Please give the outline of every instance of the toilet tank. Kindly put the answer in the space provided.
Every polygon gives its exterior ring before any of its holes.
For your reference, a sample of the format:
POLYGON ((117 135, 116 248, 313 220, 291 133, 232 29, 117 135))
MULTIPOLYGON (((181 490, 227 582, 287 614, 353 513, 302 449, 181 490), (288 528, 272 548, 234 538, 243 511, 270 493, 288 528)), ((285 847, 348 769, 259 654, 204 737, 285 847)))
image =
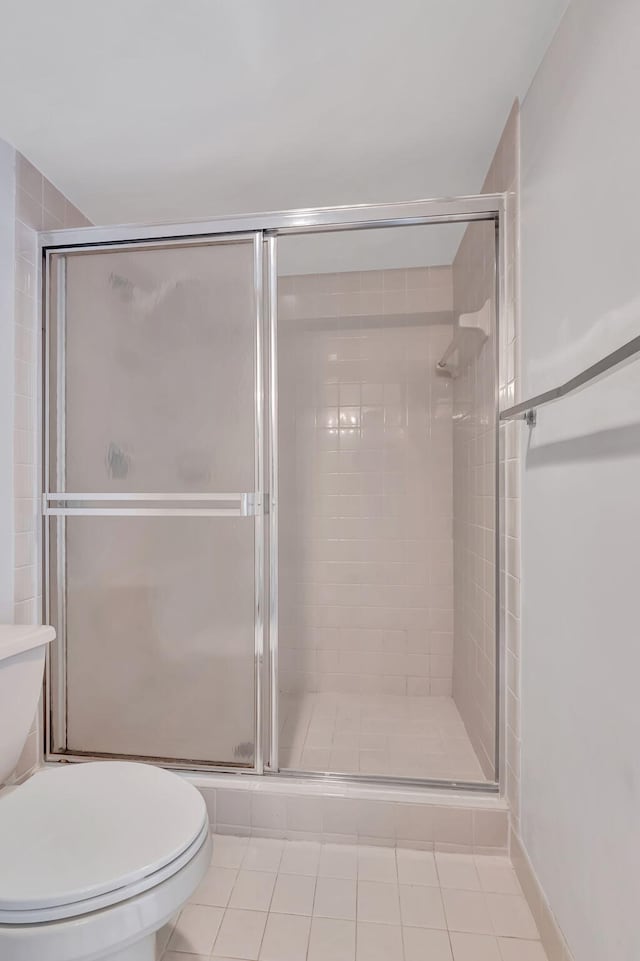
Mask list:
POLYGON ((29 625, 0 625, 0 786, 4 783, 15 768, 32 724, 42 686, 46 648, 56 635, 51 626, 29 625))

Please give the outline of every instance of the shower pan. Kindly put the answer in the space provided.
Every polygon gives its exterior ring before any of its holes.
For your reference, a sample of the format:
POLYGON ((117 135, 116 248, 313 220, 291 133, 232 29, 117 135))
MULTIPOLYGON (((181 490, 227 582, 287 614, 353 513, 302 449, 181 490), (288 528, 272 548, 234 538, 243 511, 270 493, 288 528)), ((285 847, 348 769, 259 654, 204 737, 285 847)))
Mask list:
POLYGON ((498 450, 498 326, 502 288, 504 197, 485 195, 454 200, 293 211, 183 224, 77 229, 42 233, 43 371, 43 617, 58 630, 47 670, 46 747, 48 760, 131 757, 182 769, 498 790, 501 750, 498 450))

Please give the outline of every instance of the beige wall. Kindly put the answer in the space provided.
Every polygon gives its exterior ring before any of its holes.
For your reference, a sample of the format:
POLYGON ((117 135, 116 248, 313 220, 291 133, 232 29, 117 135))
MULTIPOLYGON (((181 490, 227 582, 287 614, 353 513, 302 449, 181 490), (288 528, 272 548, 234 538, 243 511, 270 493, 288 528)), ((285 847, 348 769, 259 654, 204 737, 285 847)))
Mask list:
MULTIPOLYGON (((40 525, 39 506, 39 361, 40 337, 36 304, 36 234, 37 230, 89 225, 89 221, 20 153, 16 152, 15 217, 15 376, 14 421, 14 618, 16 623, 37 623, 42 621, 38 549, 40 525)), ((41 708, 39 710, 13 778, 17 781, 27 775, 39 761, 41 750, 41 708)))
POLYGON ((452 381, 434 369, 451 338, 451 268, 417 268, 280 278, 279 381, 280 431, 280 654, 281 688, 287 692, 320 691, 410 695, 450 695, 452 671, 452 381))
MULTIPOLYGON (((453 694, 486 775, 491 776, 494 770, 496 645, 495 632, 495 474, 496 336, 493 225, 477 223, 468 226, 453 264, 453 294, 456 325, 461 313, 478 311, 488 299, 492 304, 489 337, 480 345, 475 333, 462 335, 468 347, 459 375, 454 381, 453 475, 454 479, 454 651, 453 694)), ((501 465, 501 482, 504 486, 505 560, 509 569, 502 572, 503 619, 507 641, 508 784, 511 799, 517 799, 519 736, 517 717, 518 679, 518 624, 519 544, 517 538, 517 450, 515 445, 520 425, 514 424, 502 428, 501 447, 504 461, 501 465)), ((501 320, 498 347, 501 407, 513 402, 516 371, 515 297, 517 189, 518 113, 517 104, 510 115, 483 188, 483 192, 509 192, 506 237, 508 256, 506 310, 501 320)))

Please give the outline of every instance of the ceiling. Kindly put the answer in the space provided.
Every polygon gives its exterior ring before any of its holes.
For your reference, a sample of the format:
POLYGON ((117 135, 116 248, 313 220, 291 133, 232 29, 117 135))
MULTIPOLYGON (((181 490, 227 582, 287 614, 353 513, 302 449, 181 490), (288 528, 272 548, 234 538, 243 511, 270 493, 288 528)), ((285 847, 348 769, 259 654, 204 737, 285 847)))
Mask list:
POLYGON ((107 0, 0 0, 0 136, 18 146, 95 224, 190 219, 242 212, 366 202, 387 202, 478 192, 513 99, 525 93, 565 8, 567 0, 107 0))

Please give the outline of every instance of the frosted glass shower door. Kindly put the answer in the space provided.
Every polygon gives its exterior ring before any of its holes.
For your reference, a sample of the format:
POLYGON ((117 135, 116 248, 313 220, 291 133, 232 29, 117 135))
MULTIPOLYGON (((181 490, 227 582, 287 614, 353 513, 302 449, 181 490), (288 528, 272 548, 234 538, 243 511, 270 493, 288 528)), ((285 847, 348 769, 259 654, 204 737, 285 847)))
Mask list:
POLYGON ((224 240, 216 239, 71 251, 50 255, 48 275, 48 490, 45 509, 48 517, 49 610, 58 635, 51 661, 51 749, 56 753, 134 757, 229 767, 259 768, 257 657, 261 644, 261 548, 262 532, 260 394, 260 234, 224 240))

